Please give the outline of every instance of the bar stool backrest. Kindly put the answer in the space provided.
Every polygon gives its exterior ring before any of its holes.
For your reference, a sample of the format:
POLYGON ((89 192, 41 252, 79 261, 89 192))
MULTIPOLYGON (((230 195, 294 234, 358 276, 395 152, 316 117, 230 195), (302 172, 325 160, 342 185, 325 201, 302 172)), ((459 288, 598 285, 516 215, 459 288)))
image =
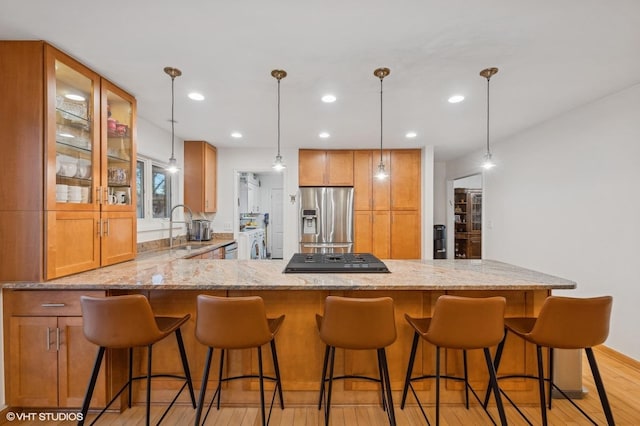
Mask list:
POLYGON ((110 348, 125 348, 149 345, 163 338, 166 334, 161 331, 157 324, 149 302, 145 296, 137 294, 133 295, 114 296, 101 298, 97 297, 81 296, 81 304, 83 319, 83 331, 87 340, 99 346, 110 348))
POLYGON ((328 296, 325 301, 324 312, 320 327, 320 337, 327 345, 348 349, 379 349, 391 345, 396 339, 395 319, 393 299, 389 297, 373 298, 352 298, 336 296, 328 296))
POLYGON ((234 349, 251 348, 263 345, 271 341, 273 336, 269 328, 263 299, 257 296, 243 297, 221 297, 205 295, 198 295, 197 302, 196 338, 203 344, 210 347, 222 349, 234 349))
POLYGON ((455 349, 474 349, 490 347, 498 344, 504 336, 504 316, 506 301, 505 297, 472 298, 445 295, 438 297, 428 331, 423 337, 437 346, 455 349))
POLYGON ((612 296, 607 296, 588 298, 577 298, 554 296, 549 296, 544 303, 533 328, 527 337, 541 346, 565 349, 579 349, 591 347, 604 343, 608 336, 612 303, 612 296))

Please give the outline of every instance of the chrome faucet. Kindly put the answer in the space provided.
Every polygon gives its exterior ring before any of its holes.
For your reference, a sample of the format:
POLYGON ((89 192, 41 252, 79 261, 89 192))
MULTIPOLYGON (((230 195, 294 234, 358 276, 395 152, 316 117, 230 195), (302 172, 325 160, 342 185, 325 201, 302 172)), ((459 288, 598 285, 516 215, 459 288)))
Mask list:
POLYGON ((169 239, 169 243, 170 249, 173 248, 173 223, 182 223, 186 224, 187 232, 187 239, 190 232, 193 215, 191 209, 187 206, 183 204, 178 204, 173 207, 170 212, 170 218, 169 239), (183 210, 189 214, 189 220, 179 221, 173 221, 173 214, 174 210, 179 207, 183 207, 183 210))

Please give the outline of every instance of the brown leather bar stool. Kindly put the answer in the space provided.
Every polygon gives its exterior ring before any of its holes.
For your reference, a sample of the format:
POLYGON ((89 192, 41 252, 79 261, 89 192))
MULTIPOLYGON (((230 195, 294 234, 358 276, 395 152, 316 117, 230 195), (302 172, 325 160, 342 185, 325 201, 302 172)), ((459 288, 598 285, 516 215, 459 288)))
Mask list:
MULTIPOLYGON (((473 298, 444 295, 437 299, 432 318, 413 318, 405 313, 405 318, 415 331, 402 397, 401 408, 404 409, 408 390, 410 388, 428 425, 429 420, 411 383, 429 378, 436 378, 436 425, 439 425, 440 415, 440 378, 462 381, 465 383, 465 402, 468 410, 468 390, 470 390, 477 400, 482 403, 475 391, 468 382, 466 351, 474 349, 483 349, 491 386, 494 390, 498 389, 494 366, 489 348, 499 344, 503 338, 504 332, 504 316, 506 301, 504 297, 473 298), (436 346, 436 374, 412 377, 412 373, 419 337, 436 346), (440 348, 463 350, 464 377, 459 377, 440 374, 440 348)), ((499 392, 496 392, 496 402, 501 424, 506 426, 507 422, 499 392)), ((484 405, 483 408, 494 424, 496 423, 484 405)))
POLYGON ((268 425, 274 400, 277 391, 281 408, 284 409, 281 380, 275 343, 275 336, 283 322, 285 315, 274 318, 267 318, 263 299, 257 296, 247 297, 220 297, 204 295, 198 295, 197 302, 196 337, 199 342, 206 345, 208 349, 197 408, 195 426, 200 424, 210 367, 214 348, 221 349, 218 383, 217 387, 203 420, 204 424, 213 403, 217 399, 217 408, 219 409, 223 382, 239 379, 250 378, 259 378, 262 425, 268 425), (259 374, 228 377, 222 378, 224 356, 225 350, 257 348, 259 374), (262 345, 270 343, 274 367, 275 377, 265 376, 263 372, 262 351, 262 345), (265 412, 264 387, 264 379, 275 381, 275 386, 268 419, 265 412))
POLYGON ((126 388, 129 388, 128 405, 131 409, 132 393, 131 389, 133 381, 147 378, 146 396, 146 425, 150 422, 151 377, 168 377, 185 380, 184 383, 157 423, 160 424, 183 390, 188 386, 192 404, 195 409, 195 398, 187 359, 180 328, 190 317, 190 313, 180 318, 170 317, 155 317, 147 298, 142 295, 136 294, 101 298, 81 296, 81 304, 83 319, 83 331, 87 340, 99 346, 98 352, 83 404, 80 425, 84 424, 104 354, 106 349, 129 349, 129 363, 128 380, 92 422, 93 425, 126 388), (184 371, 184 376, 165 374, 151 375, 152 360, 152 345, 173 333, 175 333, 184 371), (148 347, 147 376, 133 377, 133 351, 134 347, 148 347))
POLYGON ((323 367, 318 408, 321 409, 325 390, 325 385, 328 381, 325 405, 325 425, 329 424, 330 409, 333 380, 340 379, 361 379, 379 382, 381 387, 382 401, 383 408, 387 413, 391 426, 396 424, 385 348, 393 343, 396 339, 396 332, 393 300, 389 297, 375 298, 352 298, 333 296, 329 296, 325 299, 324 310, 324 316, 316 315, 317 322, 321 340, 326 344, 323 367), (351 350, 377 350, 379 378, 354 375, 334 376, 334 364, 336 348, 351 350), (329 365, 329 378, 326 377, 328 363, 329 365))
MULTIPOLYGON (((518 378, 532 378, 538 380, 542 421, 547 426, 547 408, 545 390, 545 381, 548 385, 548 408, 551 409, 551 390, 555 389, 594 424, 598 424, 561 389, 553 381, 553 349, 581 349, 585 350, 608 425, 615 424, 610 406, 594 355, 592 347, 604 343, 608 336, 612 302, 612 296, 588 298, 578 298, 549 296, 545 301, 537 318, 505 318, 505 329, 527 341, 536 345, 538 376, 517 375, 501 376, 497 379, 518 378), (544 376, 542 347, 548 348, 549 377, 544 376)), ((495 368, 498 369, 507 334, 498 347, 495 359, 495 368)), ((530 423, 520 410, 503 391, 504 395, 525 419, 530 423)), ((485 406, 490 394, 489 389, 485 398, 485 406)))

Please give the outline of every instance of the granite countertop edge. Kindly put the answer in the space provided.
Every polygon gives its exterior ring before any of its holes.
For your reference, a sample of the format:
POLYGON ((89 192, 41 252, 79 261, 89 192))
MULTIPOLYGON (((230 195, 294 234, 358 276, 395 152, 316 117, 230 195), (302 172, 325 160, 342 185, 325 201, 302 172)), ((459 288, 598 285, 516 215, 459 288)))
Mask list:
POLYGON ((383 260, 392 273, 386 274, 358 273, 333 273, 319 274, 283 273, 286 264, 285 260, 190 259, 188 259, 234 241, 230 240, 189 249, 160 250, 155 255, 147 254, 135 260, 44 282, 15 282, 3 283, 2 287, 8 289, 40 290, 137 290, 230 291, 255 291, 259 290, 288 291, 313 290, 346 291, 369 290, 439 291, 454 290, 498 291, 521 290, 562 290, 575 289, 578 285, 573 281, 494 260, 383 260))

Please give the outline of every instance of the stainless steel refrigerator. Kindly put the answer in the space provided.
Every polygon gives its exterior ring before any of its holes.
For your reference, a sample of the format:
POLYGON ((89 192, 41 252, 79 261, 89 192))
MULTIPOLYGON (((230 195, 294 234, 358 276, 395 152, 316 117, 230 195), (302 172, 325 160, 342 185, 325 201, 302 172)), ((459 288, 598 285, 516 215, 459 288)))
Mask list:
POLYGON ((352 187, 300 187, 300 203, 298 227, 299 231, 299 251, 305 253, 346 253, 353 252, 354 224, 354 210, 353 201, 354 195, 352 187))

